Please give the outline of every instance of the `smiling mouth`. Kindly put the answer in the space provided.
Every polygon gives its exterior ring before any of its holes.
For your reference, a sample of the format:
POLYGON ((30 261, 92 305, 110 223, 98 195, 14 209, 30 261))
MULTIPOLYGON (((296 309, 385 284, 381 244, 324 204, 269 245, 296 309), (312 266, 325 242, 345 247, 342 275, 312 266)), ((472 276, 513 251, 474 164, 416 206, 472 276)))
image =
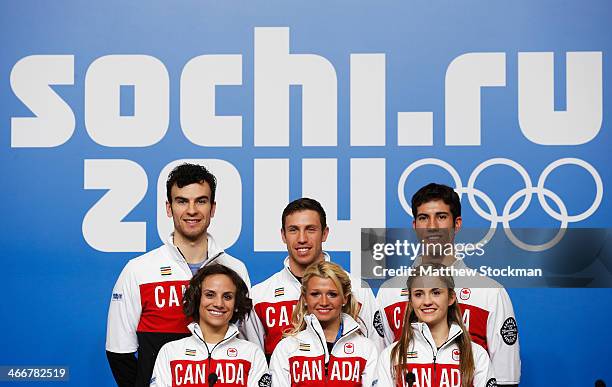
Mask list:
POLYGON ((192 225, 196 224, 200 222, 200 219, 185 219, 184 221, 188 224, 192 225))
POLYGON ((310 247, 298 247, 300 248, 296 248, 296 252, 297 251, 299 255, 305 255, 310 251, 310 247))
POLYGON ((427 308, 425 309, 421 309, 421 313, 422 312, 426 314, 431 314, 435 312, 437 310, 433 308, 427 308))
POLYGON ((224 311, 210 310, 208 310, 209 314, 215 317, 222 317, 225 313, 224 311))

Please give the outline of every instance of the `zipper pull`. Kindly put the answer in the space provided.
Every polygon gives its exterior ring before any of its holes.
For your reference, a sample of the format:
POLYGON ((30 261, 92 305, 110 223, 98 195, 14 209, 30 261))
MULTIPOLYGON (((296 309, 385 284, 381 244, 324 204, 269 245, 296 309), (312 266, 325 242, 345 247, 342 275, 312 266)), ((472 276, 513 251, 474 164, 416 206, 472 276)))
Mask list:
POLYGON ((436 355, 434 355, 433 358, 433 385, 436 385, 436 355))

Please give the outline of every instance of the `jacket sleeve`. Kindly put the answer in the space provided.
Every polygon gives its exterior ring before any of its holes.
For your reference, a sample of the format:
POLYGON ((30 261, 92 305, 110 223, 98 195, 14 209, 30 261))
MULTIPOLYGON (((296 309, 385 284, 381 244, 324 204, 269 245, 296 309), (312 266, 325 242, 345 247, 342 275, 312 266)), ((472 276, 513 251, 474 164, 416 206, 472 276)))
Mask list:
POLYGON ((259 346, 264 351, 264 339, 265 337, 263 324, 261 322, 254 309, 252 309, 247 317, 244 321, 239 327, 241 335, 247 340, 259 346))
POLYGON ((272 387, 290 387, 291 383, 289 365, 289 354, 286 348, 289 340, 294 340, 291 338, 285 338, 277 345, 272 355, 270 362, 270 371, 272 379, 272 387))
POLYGON ((394 376, 392 374, 390 358, 391 350, 392 347, 388 347, 379 355, 378 359, 375 376, 373 384, 378 387, 388 387, 395 386, 394 380, 394 376))
POLYGON ((473 383, 473 387, 493 387, 497 386, 496 381, 494 374, 493 366, 489 357, 485 350, 477 344, 472 344, 474 360, 475 369, 473 383))
POLYGON ((379 352, 383 350, 385 346, 384 335, 384 331, 382 325, 381 314, 379 310, 378 305, 371 288, 364 284, 360 288, 357 293, 357 299, 361 307, 360 306, 359 316, 365 326, 368 338, 375 344, 376 348, 379 352))
POLYGON ((386 347, 390 345, 394 342, 394 333, 391 328, 384 309, 385 305, 385 294, 388 290, 386 288, 380 287, 376 299, 378 307, 378 311, 382 328, 384 346, 386 347))
POLYGON ((112 373, 117 385, 120 387, 132 387, 135 383, 137 375, 137 359, 134 353, 117 353, 106 351, 107 359, 111 369, 112 373))
POLYGON ((495 298, 490 301, 493 306, 487 322, 487 343, 489 355, 494 369, 495 375, 500 385, 510 385, 519 383, 521 371, 520 351, 518 335, 518 328, 512 304, 507 292, 504 288, 499 288, 494 294, 495 298))
POLYGON ((169 348, 168 345, 164 345, 161 349, 156 359, 151 380, 150 386, 155 387, 172 387, 172 378, 170 366, 170 361, 168 351, 169 348))
POLYGON ((371 387, 376 379, 376 370, 378 359, 378 351, 373 347, 369 347, 370 351, 367 359, 364 371, 362 374, 362 385, 365 387, 371 387))
POLYGON ((132 272, 132 261, 130 261, 122 271, 116 283, 112 293, 108 315, 106 344, 107 356, 111 369, 118 385, 125 385, 127 379, 135 378, 129 384, 134 385, 137 368, 137 364, 134 355, 138 348, 136 329, 140 318, 141 310, 140 294, 136 280, 132 272))
POLYGON ((260 348, 256 348, 251 368, 249 372, 248 383, 248 387, 267 387, 271 386, 271 377, 268 371, 267 363, 263 352, 260 348))

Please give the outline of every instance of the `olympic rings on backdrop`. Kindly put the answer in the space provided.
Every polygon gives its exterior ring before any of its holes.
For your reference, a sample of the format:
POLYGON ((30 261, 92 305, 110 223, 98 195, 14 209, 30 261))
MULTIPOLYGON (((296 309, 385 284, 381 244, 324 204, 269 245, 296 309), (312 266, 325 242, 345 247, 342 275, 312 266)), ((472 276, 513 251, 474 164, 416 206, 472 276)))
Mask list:
POLYGON ((603 181, 595 168, 590 164, 583 160, 574 158, 564 158, 555 161, 548 165, 543 171, 538 181, 538 198, 542 207, 549 215, 557 220, 562 221, 567 217, 567 222, 576 222, 581 221, 591 216, 597 209, 601 203, 603 196, 603 181), (592 204, 587 210, 580 214, 571 216, 565 216, 556 212, 550 208, 544 197, 544 186, 546 179, 551 172, 558 167, 566 164, 571 164, 579 166, 583 168, 589 172, 594 180, 596 187, 596 195, 592 204))
POLYGON ((512 232, 507 216, 509 213, 510 209, 519 197, 529 194, 530 197, 533 193, 539 193, 538 188, 531 187, 518 190, 506 203, 503 214, 503 223, 504 231, 509 240, 516 246, 526 251, 537 252, 544 251, 556 245, 563 237, 567 228, 568 223, 567 219, 568 215, 564 202, 553 192, 545 188, 541 189, 545 196, 550 196, 560 209, 564 217, 561 221, 560 229, 553 239, 543 244, 537 245, 532 245, 525 243, 517 238, 512 232))
POLYGON ((460 199, 465 192, 469 201, 475 212, 484 219, 491 222, 489 231, 480 243, 485 244, 493 237, 498 223, 502 223, 506 235, 517 247, 529 251, 543 251, 556 245, 562 238, 569 223, 581 221, 589 217, 597 210, 603 198, 603 182, 597 170, 590 164, 583 160, 575 158, 563 158, 550 163, 541 173, 536 187, 533 186, 530 176, 522 165, 512 160, 505 158, 494 158, 484 161, 475 168, 469 177, 467 187, 464 187, 460 176, 454 167, 443 160, 432 158, 418 160, 406 167, 400 177, 397 190, 400 203, 405 212, 412 216, 412 210, 404 195, 404 190, 406 182, 411 173, 423 166, 431 165, 440 167, 448 172, 454 181, 455 187, 460 199), (590 207, 582 213, 574 215, 569 215, 565 204, 559 196, 545 187, 545 183, 549 174, 557 168, 569 164, 581 167, 591 174, 596 186, 596 195, 590 207), (530 245, 519 240, 511 231, 510 222, 521 216, 528 208, 534 193, 536 194, 539 202, 544 211, 553 218, 561 222, 560 229, 556 236, 548 242, 538 245, 530 245), (524 181, 525 187, 512 195, 505 204, 501 216, 489 195, 475 187, 476 180, 483 171, 492 165, 505 165, 517 171, 524 181), (559 213, 552 209, 546 200, 546 196, 552 199, 559 208, 559 213), (489 213, 482 209, 476 200, 476 197, 481 198, 488 208, 489 213), (511 212, 512 207, 521 197, 525 197, 523 201, 515 211, 511 212))

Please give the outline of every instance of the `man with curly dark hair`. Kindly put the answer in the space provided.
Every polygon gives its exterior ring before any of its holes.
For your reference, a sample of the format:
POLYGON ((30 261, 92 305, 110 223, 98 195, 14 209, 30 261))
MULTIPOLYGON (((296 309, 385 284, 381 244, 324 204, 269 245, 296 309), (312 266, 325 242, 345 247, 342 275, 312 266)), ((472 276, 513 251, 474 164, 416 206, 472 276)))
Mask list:
POLYGON ((231 267, 240 275, 249 288, 250 281, 246 267, 242 262, 226 253, 207 231, 215 212, 216 178, 202 165, 185 163, 171 170, 166 184, 167 192, 166 212, 173 219, 174 229, 162 246, 128 262, 121 273, 113 290, 109 311, 106 344, 107 356, 114 378, 119 386, 145 386, 149 384, 157 353, 164 344, 190 335, 187 325, 192 321, 183 314, 181 303, 182 296, 192 276, 202 267, 215 263, 231 267))

